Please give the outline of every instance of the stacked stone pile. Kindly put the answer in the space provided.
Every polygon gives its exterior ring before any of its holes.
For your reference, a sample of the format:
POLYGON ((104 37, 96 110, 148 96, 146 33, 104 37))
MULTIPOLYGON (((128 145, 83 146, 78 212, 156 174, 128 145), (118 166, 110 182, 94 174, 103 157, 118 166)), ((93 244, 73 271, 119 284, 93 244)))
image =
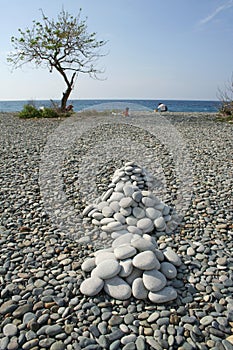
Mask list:
POLYGON ((112 247, 95 252, 94 257, 88 258, 82 265, 82 270, 92 275, 82 282, 80 290, 84 295, 93 296, 99 293, 102 289, 114 299, 126 300, 132 295, 137 299, 148 299, 154 303, 162 303, 170 301, 177 297, 177 293, 172 285, 172 281, 177 275, 176 267, 181 265, 181 261, 177 254, 169 248, 163 251, 159 250, 155 237, 161 234, 170 233, 176 224, 176 217, 171 208, 156 197, 153 192, 147 189, 152 185, 153 177, 142 168, 131 162, 127 162, 123 168, 116 170, 108 189, 95 203, 87 206, 82 213, 92 218, 92 223, 101 227, 104 232, 111 235, 113 240, 112 247))
POLYGON ((141 235, 144 233, 152 233, 157 236, 171 233, 177 225, 178 218, 173 209, 164 203, 149 189, 153 184, 153 177, 144 169, 131 162, 127 162, 121 169, 117 169, 114 174, 108 190, 100 197, 96 199, 95 203, 89 205, 83 210, 83 215, 91 218, 93 224, 99 226, 102 231, 110 234, 113 239, 125 233, 130 232, 141 235))

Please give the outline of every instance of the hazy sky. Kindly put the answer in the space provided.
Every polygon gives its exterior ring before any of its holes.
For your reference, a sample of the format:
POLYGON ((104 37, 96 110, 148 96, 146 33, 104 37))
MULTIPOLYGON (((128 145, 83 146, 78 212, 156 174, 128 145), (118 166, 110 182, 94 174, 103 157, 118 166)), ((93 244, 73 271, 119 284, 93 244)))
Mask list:
POLYGON ((63 8, 73 15, 77 15, 81 6, 83 15, 87 17, 88 30, 97 32, 98 39, 109 40, 104 50, 108 51, 108 55, 99 61, 99 66, 105 69, 104 80, 94 80, 85 75, 79 75, 70 99, 112 99, 217 99, 217 88, 223 88, 225 83, 230 79, 233 71, 233 0, 62 0, 0 0, 1 7, 0 22, 0 69, 1 75, 0 100, 13 100, 60 99, 65 86, 61 77, 55 71, 51 74, 45 69, 33 69, 25 65, 23 69, 19 69, 12 72, 6 61, 7 53, 12 50, 10 39, 12 35, 18 36, 18 28, 24 29, 31 26, 34 19, 41 19, 40 7, 47 16, 55 18, 63 8))

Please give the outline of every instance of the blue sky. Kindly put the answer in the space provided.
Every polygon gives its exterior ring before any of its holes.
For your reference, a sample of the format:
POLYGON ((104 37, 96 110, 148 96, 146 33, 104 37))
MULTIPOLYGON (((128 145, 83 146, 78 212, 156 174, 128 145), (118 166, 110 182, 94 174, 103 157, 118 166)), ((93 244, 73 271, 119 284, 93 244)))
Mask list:
POLYGON ((233 0, 98 0, 6 0, 0 0, 1 7, 0 22, 0 67, 1 77, 0 100, 13 100, 60 99, 65 86, 61 77, 55 71, 51 74, 45 69, 33 69, 28 66, 12 71, 6 61, 7 53, 12 50, 10 39, 12 35, 18 36, 18 28, 24 29, 31 26, 32 20, 41 18, 40 7, 47 16, 55 18, 62 8, 75 16, 82 7, 83 16, 87 16, 88 30, 97 32, 97 38, 109 41, 105 48, 108 54, 99 61, 99 67, 105 68, 104 80, 94 80, 85 75, 79 75, 71 99, 78 99, 88 98, 93 99, 206 99, 217 99, 217 88, 224 88, 224 84, 230 79, 233 71, 233 0))

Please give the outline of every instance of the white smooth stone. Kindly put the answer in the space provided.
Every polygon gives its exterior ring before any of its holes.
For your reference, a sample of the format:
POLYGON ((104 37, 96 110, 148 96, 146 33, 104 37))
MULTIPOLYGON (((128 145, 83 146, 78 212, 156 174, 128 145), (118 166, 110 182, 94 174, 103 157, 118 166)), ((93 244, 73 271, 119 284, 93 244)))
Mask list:
POLYGON ((103 194, 101 198, 103 200, 101 201, 106 201, 111 195, 113 192, 113 188, 108 189, 104 194, 103 194))
POLYGON ((91 277, 89 278, 88 278, 81 283, 80 288, 81 293, 88 296, 94 296, 98 294, 101 290, 103 288, 104 284, 103 280, 97 277, 91 277))
POLYGON ((123 187, 123 191, 126 197, 132 197, 132 196, 135 191, 135 186, 126 185, 123 187))
POLYGON ((128 216, 126 219, 126 221, 127 225, 132 226, 136 226, 137 225, 137 221, 139 221, 133 216, 128 216))
POLYGON ((132 212, 135 217, 135 218, 140 219, 144 218, 145 216, 145 210, 142 208, 138 207, 134 207, 133 210, 133 212, 132 212))
POLYGON ((98 210, 102 211, 103 208, 109 205, 110 204, 106 201, 101 201, 97 206, 98 210))
POLYGON ((163 289, 157 292, 149 292, 148 296, 151 302, 158 304, 165 303, 173 300, 177 298, 177 293, 176 291, 173 287, 169 286, 168 286, 163 289))
POLYGON ((138 227, 129 225, 127 228, 128 231, 134 234, 141 235, 142 235, 142 229, 141 231, 138 227))
POLYGON ((125 224, 126 221, 125 216, 124 217, 121 213, 117 212, 118 213, 115 213, 113 217, 114 217, 115 220, 120 222, 121 224, 125 224))
POLYGON ((131 285, 132 285, 133 281, 137 278, 142 276, 143 272, 143 271, 134 267, 131 273, 127 278, 126 276, 126 282, 131 285))
POLYGON ((120 211, 121 214, 126 217, 130 215, 131 215, 132 211, 132 208, 130 207, 126 207, 128 208, 121 208, 120 211))
POLYGON ((90 258, 86 259, 82 264, 81 267, 82 271, 86 272, 90 272, 94 269, 96 265, 95 260, 95 258, 90 258))
POLYGON ((165 226, 165 221, 163 217, 162 216, 154 220, 154 224, 157 229, 163 229, 165 226))
POLYGON ((112 247, 115 248, 122 245, 123 244, 130 243, 133 236, 133 234, 129 232, 129 233, 124 234, 117 238, 112 242, 112 247))
POLYGON ((110 232, 117 231, 121 230, 125 228, 125 226, 120 223, 122 222, 115 221, 113 222, 111 222, 107 224, 108 228, 112 231, 110 232))
POLYGON ((110 202, 109 206, 116 214, 120 209, 120 207, 119 202, 115 201, 111 202, 110 202))
POLYGON ((160 264, 157 258, 153 252, 149 250, 148 251, 144 251, 134 256, 133 261, 132 261, 134 266, 142 270, 148 270, 157 269, 157 271, 160 267, 160 264))
POLYGON ((156 203, 157 202, 153 199, 149 197, 143 197, 141 201, 142 201, 142 202, 145 206, 146 207, 154 207, 156 203))
POLYGON ((150 291, 156 292, 162 289, 166 286, 167 281, 165 276, 162 273, 155 269, 147 271, 145 271, 143 273, 143 282, 146 288, 150 291))
POLYGON ((113 277, 117 275, 119 272, 121 268, 118 262, 114 259, 108 259, 101 262, 92 270, 91 275, 92 277, 96 276, 100 278, 101 279, 108 279, 113 277))
POLYGON ((133 296, 137 299, 143 300, 147 299, 148 295, 148 291, 145 287, 142 278, 139 277, 135 279, 132 284, 132 292, 133 296))
POLYGON ((119 276, 122 277, 128 277, 131 273, 133 269, 132 260, 133 259, 126 259, 119 262, 119 263, 121 267, 121 269, 119 273, 119 276))
POLYGON ((119 202, 120 207, 123 208, 127 208, 131 206, 133 202, 133 199, 130 197, 126 197, 122 198, 119 202))
POLYGON ((108 218, 113 216, 114 212, 114 210, 108 206, 107 206, 102 209, 102 213, 104 216, 104 217, 108 218))
POLYGON ((125 183, 122 181, 121 181, 117 183, 115 189, 116 192, 123 192, 123 187, 124 189, 125 183))
POLYGON ((137 202, 140 202, 142 198, 142 195, 140 191, 136 191, 132 194, 132 198, 137 202))
POLYGON ((144 218, 139 220, 138 219, 137 226, 137 227, 143 231, 145 233, 151 232, 152 231, 154 226, 152 220, 148 218, 144 218))
POLYGON ((141 237, 132 237, 131 244, 134 247, 139 251, 145 251, 150 250, 154 252, 156 248, 156 247, 153 243, 148 240, 145 239, 141 237))
POLYGON ((106 260, 111 259, 116 260, 115 256, 113 252, 109 252, 107 251, 105 252, 103 251, 97 255, 95 259, 95 261, 96 265, 97 265, 106 260))
POLYGON ((180 266, 182 263, 181 259, 180 258, 177 254, 177 253, 173 251, 170 247, 167 247, 163 252, 163 253, 165 257, 168 261, 176 266, 180 266))
POLYGON ((176 267, 172 264, 168 262, 162 262, 160 267, 160 271, 164 274, 166 278, 171 279, 175 278, 177 275, 177 271, 176 267))
POLYGON ((147 208, 146 208, 145 212, 146 216, 152 220, 154 220, 162 216, 161 212, 160 211, 155 209, 156 208, 149 207, 147 208))
POLYGON ((113 277, 113 278, 105 280, 104 287, 105 292, 111 296, 113 298, 119 300, 126 300, 130 298, 132 293, 131 288, 123 279, 117 276, 113 277))
POLYGON ((137 252, 135 248, 128 244, 124 244, 124 245, 119 246, 114 249, 114 253, 116 258, 121 260, 129 258, 135 255, 137 252))
POLYGON ((111 196, 108 200, 108 202, 118 201, 118 202, 124 197, 123 193, 119 192, 113 192, 111 196))

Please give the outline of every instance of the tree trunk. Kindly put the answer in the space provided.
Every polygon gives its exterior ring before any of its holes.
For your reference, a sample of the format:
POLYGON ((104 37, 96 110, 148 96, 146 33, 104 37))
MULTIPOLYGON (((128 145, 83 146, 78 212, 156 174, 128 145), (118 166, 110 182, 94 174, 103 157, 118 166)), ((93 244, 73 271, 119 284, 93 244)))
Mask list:
POLYGON ((64 112, 66 111, 66 107, 67 101, 69 97, 72 90, 71 86, 68 86, 68 88, 66 90, 63 94, 63 96, 61 100, 61 111, 64 112))
POLYGON ((67 77, 64 72, 63 70, 61 73, 63 76, 67 85, 67 89, 66 90, 63 94, 63 96, 61 100, 61 111, 64 112, 66 111, 66 105, 69 97, 72 90, 73 84, 74 84, 74 80, 76 75, 76 72, 74 73, 73 74, 70 82, 69 82, 67 77))

